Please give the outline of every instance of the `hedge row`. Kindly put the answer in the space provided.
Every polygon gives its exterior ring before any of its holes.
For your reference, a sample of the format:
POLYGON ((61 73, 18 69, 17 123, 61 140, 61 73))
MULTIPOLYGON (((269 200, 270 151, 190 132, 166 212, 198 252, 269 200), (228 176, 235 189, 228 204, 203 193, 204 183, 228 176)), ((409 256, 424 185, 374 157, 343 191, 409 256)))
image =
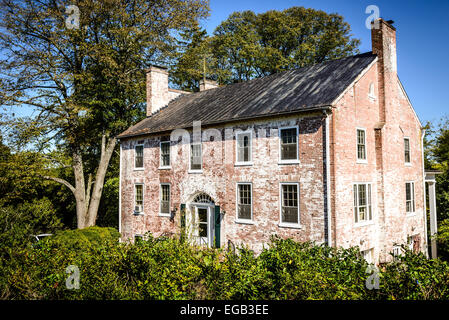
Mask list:
POLYGON ((0 298, 7 299, 447 299, 449 295, 449 267, 446 262, 426 259, 424 255, 407 252, 395 262, 382 266, 378 272, 378 288, 367 289, 367 282, 375 284, 375 276, 357 248, 338 249, 317 245, 273 238, 270 246, 257 256, 250 250, 241 247, 234 252, 229 251, 194 247, 174 239, 156 239, 151 237, 134 245, 117 242, 117 232, 98 228, 65 232, 33 245, 29 245, 2 253, 3 257, 0 267, 0 298), (66 269, 70 264, 78 267, 80 278, 80 289, 66 289, 67 276, 66 269))

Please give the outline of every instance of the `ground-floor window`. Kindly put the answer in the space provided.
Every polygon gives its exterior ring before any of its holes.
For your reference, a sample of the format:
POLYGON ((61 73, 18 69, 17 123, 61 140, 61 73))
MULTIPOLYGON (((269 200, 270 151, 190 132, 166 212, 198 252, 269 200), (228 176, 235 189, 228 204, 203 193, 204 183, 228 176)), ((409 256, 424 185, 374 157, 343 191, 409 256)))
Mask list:
POLYGON ((406 213, 414 213, 415 211, 415 207, 414 188, 414 182, 407 182, 406 185, 406 213))
POLYGON ((161 184, 160 189, 160 214, 163 215, 169 215, 170 213, 170 185, 168 184, 161 184))
POLYGON ((143 184, 135 184, 135 207, 134 212, 135 214, 139 214, 143 213, 143 184))
POLYGON ((237 220, 252 220, 252 185, 249 183, 237 183, 237 220))
POLYGON ((281 183, 281 211, 280 216, 281 214, 280 220, 281 224, 290 225, 299 225, 300 222, 299 217, 299 183, 281 183))
POLYGON ((356 223, 368 221, 372 220, 372 213, 371 190, 371 184, 367 183, 359 183, 353 185, 354 193, 354 218, 356 223))

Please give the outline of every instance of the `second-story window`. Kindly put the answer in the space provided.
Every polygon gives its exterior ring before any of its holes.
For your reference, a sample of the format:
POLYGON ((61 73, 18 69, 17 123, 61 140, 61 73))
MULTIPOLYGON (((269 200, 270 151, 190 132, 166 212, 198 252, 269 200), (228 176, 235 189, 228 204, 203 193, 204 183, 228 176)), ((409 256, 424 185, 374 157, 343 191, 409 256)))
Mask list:
POLYGON ((292 128, 280 128, 280 162, 289 162, 298 160, 298 130, 296 126, 292 128))
POLYGON ((135 168, 138 169, 143 168, 143 154, 144 146, 140 144, 135 146, 135 168))
POLYGON ((190 157, 190 170, 198 171, 202 170, 202 145, 200 144, 191 144, 190 157))
POLYGON ((404 138, 404 148, 405 162, 406 164, 410 164, 411 160, 410 153, 410 139, 408 138, 404 138))
POLYGON ((249 132, 245 132, 243 133, 237 133, 236 137, 237 143, 237 163, 247 163, 251 162, 251 133, 249 132))
POLYGON ((160 167, 170 167, 170 141, 160 142, 160 167))
POLYGON ((357 160, 360 161, 366 161, 366 131, 363 129, 357 129, 357 160))
POLYGON ((406 213, 413 213, 415 212, 415 208, 414 189, 414 182, 407 182, 406 185, 406 213))

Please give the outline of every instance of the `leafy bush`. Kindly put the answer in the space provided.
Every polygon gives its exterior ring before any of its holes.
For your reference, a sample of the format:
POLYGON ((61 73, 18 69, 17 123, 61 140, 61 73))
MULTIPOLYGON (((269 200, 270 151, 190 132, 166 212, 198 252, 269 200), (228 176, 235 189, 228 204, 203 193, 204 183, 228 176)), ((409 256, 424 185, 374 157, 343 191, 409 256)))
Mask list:
POLYGON ((396 261, 383 266, 379 270, 379 289, 367 290, 366 285, 368 265, 357 248, 339 249, 311 243, 300 243, 287 239, 273 238, 270 245, 258 255, 244 247, 238 248, 235 253, 221 249, 212 249, 191 246, 175 239, 165 238, 154 238, 148 233, 147 239, 135 244, 117 242, 117 231, 104 228, 94 227, 82 230, 60 232, 35 246, 15 250, 10 259, 1 266, 0 297, 4 299, 239 299, 243 300, 250 299, 448 299, 449 267, 447 263, 439 260, 428 260, 423 254, 414 254, 408 251, 396 261), (66 268, 70 265, 78 266, 80 273, 80 289, 66 289, 66 268))

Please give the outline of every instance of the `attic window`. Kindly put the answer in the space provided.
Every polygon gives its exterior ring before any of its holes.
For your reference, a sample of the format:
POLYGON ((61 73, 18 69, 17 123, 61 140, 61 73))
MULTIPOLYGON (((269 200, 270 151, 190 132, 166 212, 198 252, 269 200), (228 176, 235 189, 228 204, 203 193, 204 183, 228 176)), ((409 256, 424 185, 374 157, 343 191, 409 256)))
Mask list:
POLYGON ((375 89, 374 84, 372 81, 369 86, 369 90, 368 97, 374 99, 375 99, 375 89))

